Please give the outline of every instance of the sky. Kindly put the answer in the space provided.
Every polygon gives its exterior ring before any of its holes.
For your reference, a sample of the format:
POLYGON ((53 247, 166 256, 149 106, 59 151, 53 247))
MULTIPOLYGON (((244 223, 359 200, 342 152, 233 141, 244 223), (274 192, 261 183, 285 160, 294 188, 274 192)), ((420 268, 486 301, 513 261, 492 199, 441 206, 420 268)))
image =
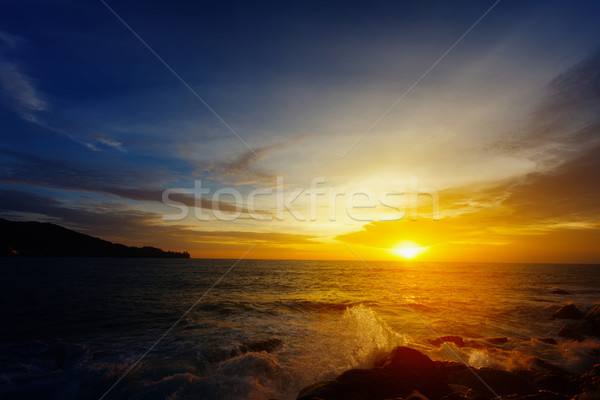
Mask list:
POLYGON ((192 257, 393 260, 411 253, 424 261, 600 263, 600 24, 600 4, 593 1, 476 1, 318 2, 46 1, 5 0, 0 5, 0 218, 50 222, 115 242, 190 251, 192 257))

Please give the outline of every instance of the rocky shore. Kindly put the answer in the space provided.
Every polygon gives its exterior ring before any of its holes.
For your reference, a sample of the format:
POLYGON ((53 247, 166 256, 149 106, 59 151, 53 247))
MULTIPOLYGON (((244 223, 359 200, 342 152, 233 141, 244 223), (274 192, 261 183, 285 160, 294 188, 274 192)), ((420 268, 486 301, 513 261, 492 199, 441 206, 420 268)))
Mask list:
MULTIPOLYGON (((600 364, 596 364, 590 371, 580 375, 572 374, 560 367, 540 359, 535 360, 533 369, 509 371, 486 367, 474 368, 461 363, 445 361, 433 361, 426 355, 412 348, 402 346, 394 348, 390 353, 379 355, 371 369, 351 369, 334 378, 315 383, 302 389, 297 396, 297 400, 396 400, 400 399, 413 400, 483 400, 499 398, 515 400, 600 400, 600 364)), ((564 340, 582 341, 591 336, 600 336, 600 305, 584 314, 576 306, 569 304, 556 311, 551 318, 573 321, 564 325, 558 334, 564 340)), ((446 336, 429 341, 437 347, 448 341, 458 347, 473 347, 488 346, 484 343, 502 345, 508 338, 490 338, 483 341, 466 340, 457 336, 446 336)), ((540 339, 549 344, 557 344, 554 339, 540 339)))

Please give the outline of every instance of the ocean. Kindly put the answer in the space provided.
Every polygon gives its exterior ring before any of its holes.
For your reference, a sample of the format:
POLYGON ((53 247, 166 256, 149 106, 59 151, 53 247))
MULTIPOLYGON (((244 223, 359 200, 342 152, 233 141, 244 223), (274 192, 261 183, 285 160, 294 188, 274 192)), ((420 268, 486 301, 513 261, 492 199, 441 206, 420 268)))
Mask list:
POLYGON ((569 321, 551 319, 553 311, 570 302, 584 312, 600 301, 600 265, 387 262, 242 260, 204 296, 236 260, 170 259, 82 259, 12 258, 2 260, 0 286, 0 398, 9 399, 101 399, 185 399, 295 399, 299 388, 353 367, 369 367, 377 354, 399 345, 414 347, 434 359, 464 361, 475 367, 488 366, 509 369, 528 368, 539 358, 578 374, 586 371, 600 360, 600 342, 588 339, 582 342, 568 341, 557 336, 560 327, 569 321), (474 348, 446 343, 439 347, 429 343, 437 336, 454 335, 488 344, 474 348), (151 351, 113 388, 120 376, 155 344, 151 351), (491 345, 483 338, 506 337, 506 343, 491 345), (197 302, 171 331, 164 333, 197 302), (556 339, 556 345, 537 339, 556 339))

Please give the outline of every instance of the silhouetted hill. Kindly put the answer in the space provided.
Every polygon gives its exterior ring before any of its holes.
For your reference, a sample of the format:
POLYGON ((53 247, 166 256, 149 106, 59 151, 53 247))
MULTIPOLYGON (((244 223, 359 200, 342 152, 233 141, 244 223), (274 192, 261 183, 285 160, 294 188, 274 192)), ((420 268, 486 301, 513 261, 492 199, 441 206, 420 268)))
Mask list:
POLYGON ((73 231, 55 224, 48 223, 11 221, 0 219, 0 256, 58 257, 96 257, 129 258, 189 258, 189 253, 183 252, 164 251, 158 248, 150 247, 131 247, 107 241, 73 231))

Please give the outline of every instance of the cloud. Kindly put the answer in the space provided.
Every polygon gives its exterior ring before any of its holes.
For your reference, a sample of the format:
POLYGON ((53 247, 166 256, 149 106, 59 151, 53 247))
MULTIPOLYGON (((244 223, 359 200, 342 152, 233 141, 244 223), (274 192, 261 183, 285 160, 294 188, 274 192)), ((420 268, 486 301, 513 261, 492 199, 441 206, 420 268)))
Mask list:
POLYGON ((526 154, 539 164, 538 170, 553 168, 566 161, 578 157, 581 152, 600 143, 600 47, 590 54, 583 60, 556 77, 546 86, 544 96, 540 102, 531 114, 529 120, 523 128, 513 134, 511 139, 494 143, 489 149, 497 148, 515 154, 526 154))
POLYGON ((24 39, 18 36, 10 34, 0 31, 0 41, 4 43, 9 49, 14 49, 16 48, 24 42, 24 39))
MULTIPOLYGON (((174 179, 168 172, 151 171, 139 168, 132 169, 122 165, 113 165, 111 170, 110 167, 96 168, 92 166, 84 167, 64 161, 51 160, 39 158, 34 156, 5 151, 0 158, 0 183, 12 185, 23 185, 55 189, 89 192, 105 194, 136 201, 161 203, 163 191, 160 187, 169 179, 174 179)), ((192 195, 184 194, 170 194, 170 199, 184 204, 188 206, 234 213, 238 212, 238 205, 224 201, 214 201, 202 197, 196 200, 192 195)), ((244 206, 240 204, 240 212, 249 213, 244 206)), ((265 213, 257 209, 256 213, 265 213)))
POLYGON ((305 140, 310 135, 300 135, 288 140, 254 149, 254 152, 246 150, 229 161, 223 161, 213 162, 199 167, 196 173, 205 174, 210 178, 223 183, 235 184, 239 185, 259 182, 268 183, 272 183, 276 180, 276 175, 257 166, 257 163, 269 154, 288 148, 305 140))
POLYGON ((46 109, 47 105, 35 88, 30 78, 20 71, 16 65, 5 61, 0 60, 0 85, 2 88, 2 97, 9 106, 14 109, 24 118, 35 123, 36 119, 35 113, 46 109))
POLYGON ((26 120, 61 134, 93 151, 100 151, 104 147, 125 151, 122 143, 106 135, 91 131, 58 115, 54 112, 49 112, 50 106, 36 87, 32 78, 23 72, 19 64, 8 59, 4 50, 16 50, 26 39, 0 31, 0 45, 0 98, 7 108, 12 110, 26 120))

